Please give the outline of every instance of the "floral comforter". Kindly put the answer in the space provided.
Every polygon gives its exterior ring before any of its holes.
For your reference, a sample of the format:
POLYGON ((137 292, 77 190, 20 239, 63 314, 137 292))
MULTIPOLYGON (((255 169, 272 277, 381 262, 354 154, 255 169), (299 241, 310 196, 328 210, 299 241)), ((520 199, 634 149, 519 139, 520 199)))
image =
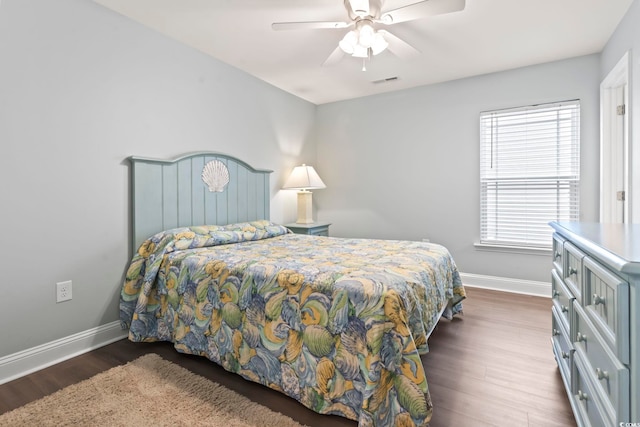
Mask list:
POLYGON ((175 229, 157 234, 143 243, 131 262, 121 291, 120 318, 132 341, 172 341, 178 351, 205 356, 232 372, 287 394, 315 412, 340 415, 358 421, 360 426, 426 425, 431 418, 432 406, 420 354, 427 352, 427 338, 442 313, 451 315, 460 311, 465 292, 453 259, 443 246, 418 242, 332 238, 291 234, 286 228, 266 221, 222 226, 206 226, 175 229))

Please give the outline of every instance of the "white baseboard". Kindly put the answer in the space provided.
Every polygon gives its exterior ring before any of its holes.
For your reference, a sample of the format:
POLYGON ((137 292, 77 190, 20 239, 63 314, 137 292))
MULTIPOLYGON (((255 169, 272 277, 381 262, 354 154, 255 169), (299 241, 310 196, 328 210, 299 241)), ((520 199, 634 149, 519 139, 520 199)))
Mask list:
POLYGON ((464 273, 460 273, 462 281, 465 286, 482 288, 536 296, 551 297, 551 283, 499 277, 481 275, 464 273))
POLYGON ((121 329, 119 320, 101 326, 41 345, 0 358, 0 385, 5 383, 66 360, 119 340, 125 338, 128 332, 121 329))

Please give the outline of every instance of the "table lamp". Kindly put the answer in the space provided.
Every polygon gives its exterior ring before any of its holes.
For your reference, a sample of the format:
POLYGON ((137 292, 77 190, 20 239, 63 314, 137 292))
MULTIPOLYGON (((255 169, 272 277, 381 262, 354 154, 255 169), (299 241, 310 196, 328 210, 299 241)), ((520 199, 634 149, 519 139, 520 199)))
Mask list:
POLYGON ((313 167, 304 164, 294 168, 291 174, 284 184, 283 189, 294 189, 299 190, 297 194, 297 201, 298 217, 296 223, 301 224, 313 224, 312 209, 312 193, 307 190, 314 189, 325 189, 325 185, 313 167))

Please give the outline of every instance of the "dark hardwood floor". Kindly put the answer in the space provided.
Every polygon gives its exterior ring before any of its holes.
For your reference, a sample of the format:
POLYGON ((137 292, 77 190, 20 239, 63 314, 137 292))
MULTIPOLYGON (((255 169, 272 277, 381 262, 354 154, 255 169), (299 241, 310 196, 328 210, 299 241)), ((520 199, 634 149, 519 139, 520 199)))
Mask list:
MULTIPOLYGON (((457 426, 545 426, 576 426, 551 349, 551 299, 472 288, 467 288, 468 298, 464 303, 464 314, 451 321, 442 320, 429 340, 430 352, 423 357, 430 391, 434 406, 434 413, 430 427, 457 426)), ((316 414, 284 395, 231 374, 205 358, 180 354, 169 343, 134 343, 122 340, 0 386, 0 414, 8 411, 113 367, 127 362, 147 353, 155 353, 194 372, 224 385, 253 400, 310 426, 357 426, 355 422, 337 417, 316 414)))

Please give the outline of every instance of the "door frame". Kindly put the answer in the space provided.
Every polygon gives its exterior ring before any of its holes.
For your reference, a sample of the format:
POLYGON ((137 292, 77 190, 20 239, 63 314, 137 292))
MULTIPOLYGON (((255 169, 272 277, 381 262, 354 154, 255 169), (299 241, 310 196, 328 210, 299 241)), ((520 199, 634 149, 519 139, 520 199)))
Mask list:
POLYGON ((631 156, 629 144, 629 118, 630 109, 629 86, 629 52, 626 52, 601 83, 600 88, 600 222, 632 222, 633 216, 632 208, 631 169, 631 156), (625 115, 619 116, 615 110, 621 96, 625 105, 625 115), (625 191, 625 201, 621 204, 617 199, 617 191, 625 191), (617 172, 622 168, 622 176, 617 172), (612 146, 612 143, 619 146, 612 146))

